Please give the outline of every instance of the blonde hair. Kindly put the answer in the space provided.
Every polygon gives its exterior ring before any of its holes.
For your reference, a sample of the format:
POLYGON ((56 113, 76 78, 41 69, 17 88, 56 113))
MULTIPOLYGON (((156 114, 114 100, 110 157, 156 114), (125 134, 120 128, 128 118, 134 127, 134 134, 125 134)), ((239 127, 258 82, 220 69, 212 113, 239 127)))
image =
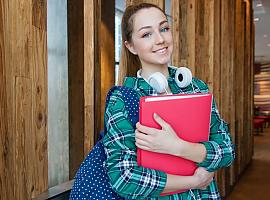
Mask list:
POLYGON ((126 76, 136 76, 136 73, 139 69, 141 65, 140 59, 139 59, 138 55, 135 55, 130 52, 125 45, 125 41, 129 42, 130 43, 132 42, 133 22, 134 16, 139 10, 153 7, 159 9, 166 17, 166 15, 162 9, 156 5, 148 3, 143 3, 139 4, 131 5, 126 8, 122 18, 121 25, 122 37, 122 41, 121 54, 119 68, 118 85, 122 85, 126 76))

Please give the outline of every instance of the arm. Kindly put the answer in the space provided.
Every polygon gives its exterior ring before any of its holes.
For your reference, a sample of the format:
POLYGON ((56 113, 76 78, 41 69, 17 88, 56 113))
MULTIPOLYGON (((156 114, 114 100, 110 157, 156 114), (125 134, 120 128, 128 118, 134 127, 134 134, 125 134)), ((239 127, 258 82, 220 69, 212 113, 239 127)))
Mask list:
POLYGON ((210 173, 204 168, 201 167, 197 168, 193 176, 179 176, 167 174, 167 182, 165 187, 163 191, 163 193, 166 193, 175 191, 183 189, 205 189, 212 181, 214 176, 214 172, 210 173))
POLYGON ((198 163, 198 166, 206 168, 208 171, 212 172, 220 168, 229 166, 233 161, 235 157, 234 145, 232 143, 230 135, 227 124, 221 119, 219 115, 214 99, 212 105, 211 117, 210 132, 209 141, 200 143, 194 143, 179 141, 177 142, 179 143, 177 152, 174 153, 179 156, 180 156, 198 163))
POLYGON ((213 99, 212 107, 211 120, 210 133, 210 137, 208 142, 202 142, 202 143, 205 147, 207 152, 206 157, 204 161, 198 164, 198 166, 204 167, 209 171, 214 171, 222 167, 226 167, 230 165, 233 161, 235 157, 235 151, 234 146, 232 143, 231 138, 229 132, 227 123, 223 121, 220 117, 220 116, 216 107, 215 101, 213 99))
POLYGON ((107 131, 103 141, 104 147, 107 157, 105 164, 112 187, 120 196, 131 199, 144 199, 147 197, 158 197, 160 193, 165 192, 198 187, 206 181, 199 178, 199 176, 182 177, 178 176, 168 175, 160 171, 145 168, 137 166, 137 159, 134 130, 128 119, 123 102, 120 96, 113 95, 106 110, 105 115, 107 131))
POLYGON ((154 118, 156 121, 162 128, 161 130, 149 127, 144 126, 139 123, 137 124, 136 137, 136 144, 139 148, 150 151, 169 154, 181 157, 199 163, 198 166, 204 167, 209 171, 214 171, 222 167, 229 166, 235 158, 235 154, 233 145, 230 136, 227 125, 220 117, 215 104, 214 99, 213 101, 211 115, 210 136, 209 141, 200 143, 193 143, 185 141, 179 138, 169 124, 168 124, 162 119, 158 116, 154 114, 154 118))
POLYGON ((161 153, 169 154, 187 159, 196 162, 201 162, 205 159, 206 155, 206 149, 203 144, 197 143, 188 142, 179 138, 171 126, 166 122, 162 118, 156 114, 154 114, 154 118, 157 123, 161 126, 161 130, 159 129, 144 126, 137 122, 136 137, 136 144, 139 148, 150 151, 161 153))

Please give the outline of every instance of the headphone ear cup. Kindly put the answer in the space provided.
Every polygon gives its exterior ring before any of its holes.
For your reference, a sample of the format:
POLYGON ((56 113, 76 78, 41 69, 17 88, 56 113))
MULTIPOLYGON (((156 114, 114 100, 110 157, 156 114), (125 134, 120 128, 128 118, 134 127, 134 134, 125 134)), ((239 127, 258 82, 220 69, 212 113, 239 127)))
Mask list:
POLYGON ((183 67, 179 67, 181 68, 178 68, 175 74, 175 80, 177 84, 180 88, 184 88, 191 84, 192 80, 192 75, 191 70, 187 69, 189 68, 183 67))
POLYGON ((155 90, 159 93, 163 93, 166 92, 166 88, 168 87, 168 83, 166 78, 163 74, 159 72, 157 72, 153 73, 150 77, 149 75, 148 81, 149 85, 155 90))

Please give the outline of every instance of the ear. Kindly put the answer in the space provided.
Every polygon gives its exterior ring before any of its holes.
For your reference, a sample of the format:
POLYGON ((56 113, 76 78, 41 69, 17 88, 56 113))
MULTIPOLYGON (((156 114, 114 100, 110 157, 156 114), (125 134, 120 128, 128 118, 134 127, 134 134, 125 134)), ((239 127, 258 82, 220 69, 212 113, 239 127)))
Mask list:
POLYGON ((137 53, 135 49, 134 48, 133 44, 128 42, 129 41, 125 41, 124 43, 126 48, 132 53, 132 54, 137 55, 137 53))

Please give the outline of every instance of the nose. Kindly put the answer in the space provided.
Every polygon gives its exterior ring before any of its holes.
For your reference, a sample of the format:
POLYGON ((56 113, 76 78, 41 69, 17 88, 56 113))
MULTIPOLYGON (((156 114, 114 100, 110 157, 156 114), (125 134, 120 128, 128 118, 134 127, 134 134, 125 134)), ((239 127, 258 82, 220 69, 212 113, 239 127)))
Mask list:
POLYGON ((164 43, 164 39, 163 35, 159 32, 157 32, 156 35, 156 44, 163 44, 164 43))

